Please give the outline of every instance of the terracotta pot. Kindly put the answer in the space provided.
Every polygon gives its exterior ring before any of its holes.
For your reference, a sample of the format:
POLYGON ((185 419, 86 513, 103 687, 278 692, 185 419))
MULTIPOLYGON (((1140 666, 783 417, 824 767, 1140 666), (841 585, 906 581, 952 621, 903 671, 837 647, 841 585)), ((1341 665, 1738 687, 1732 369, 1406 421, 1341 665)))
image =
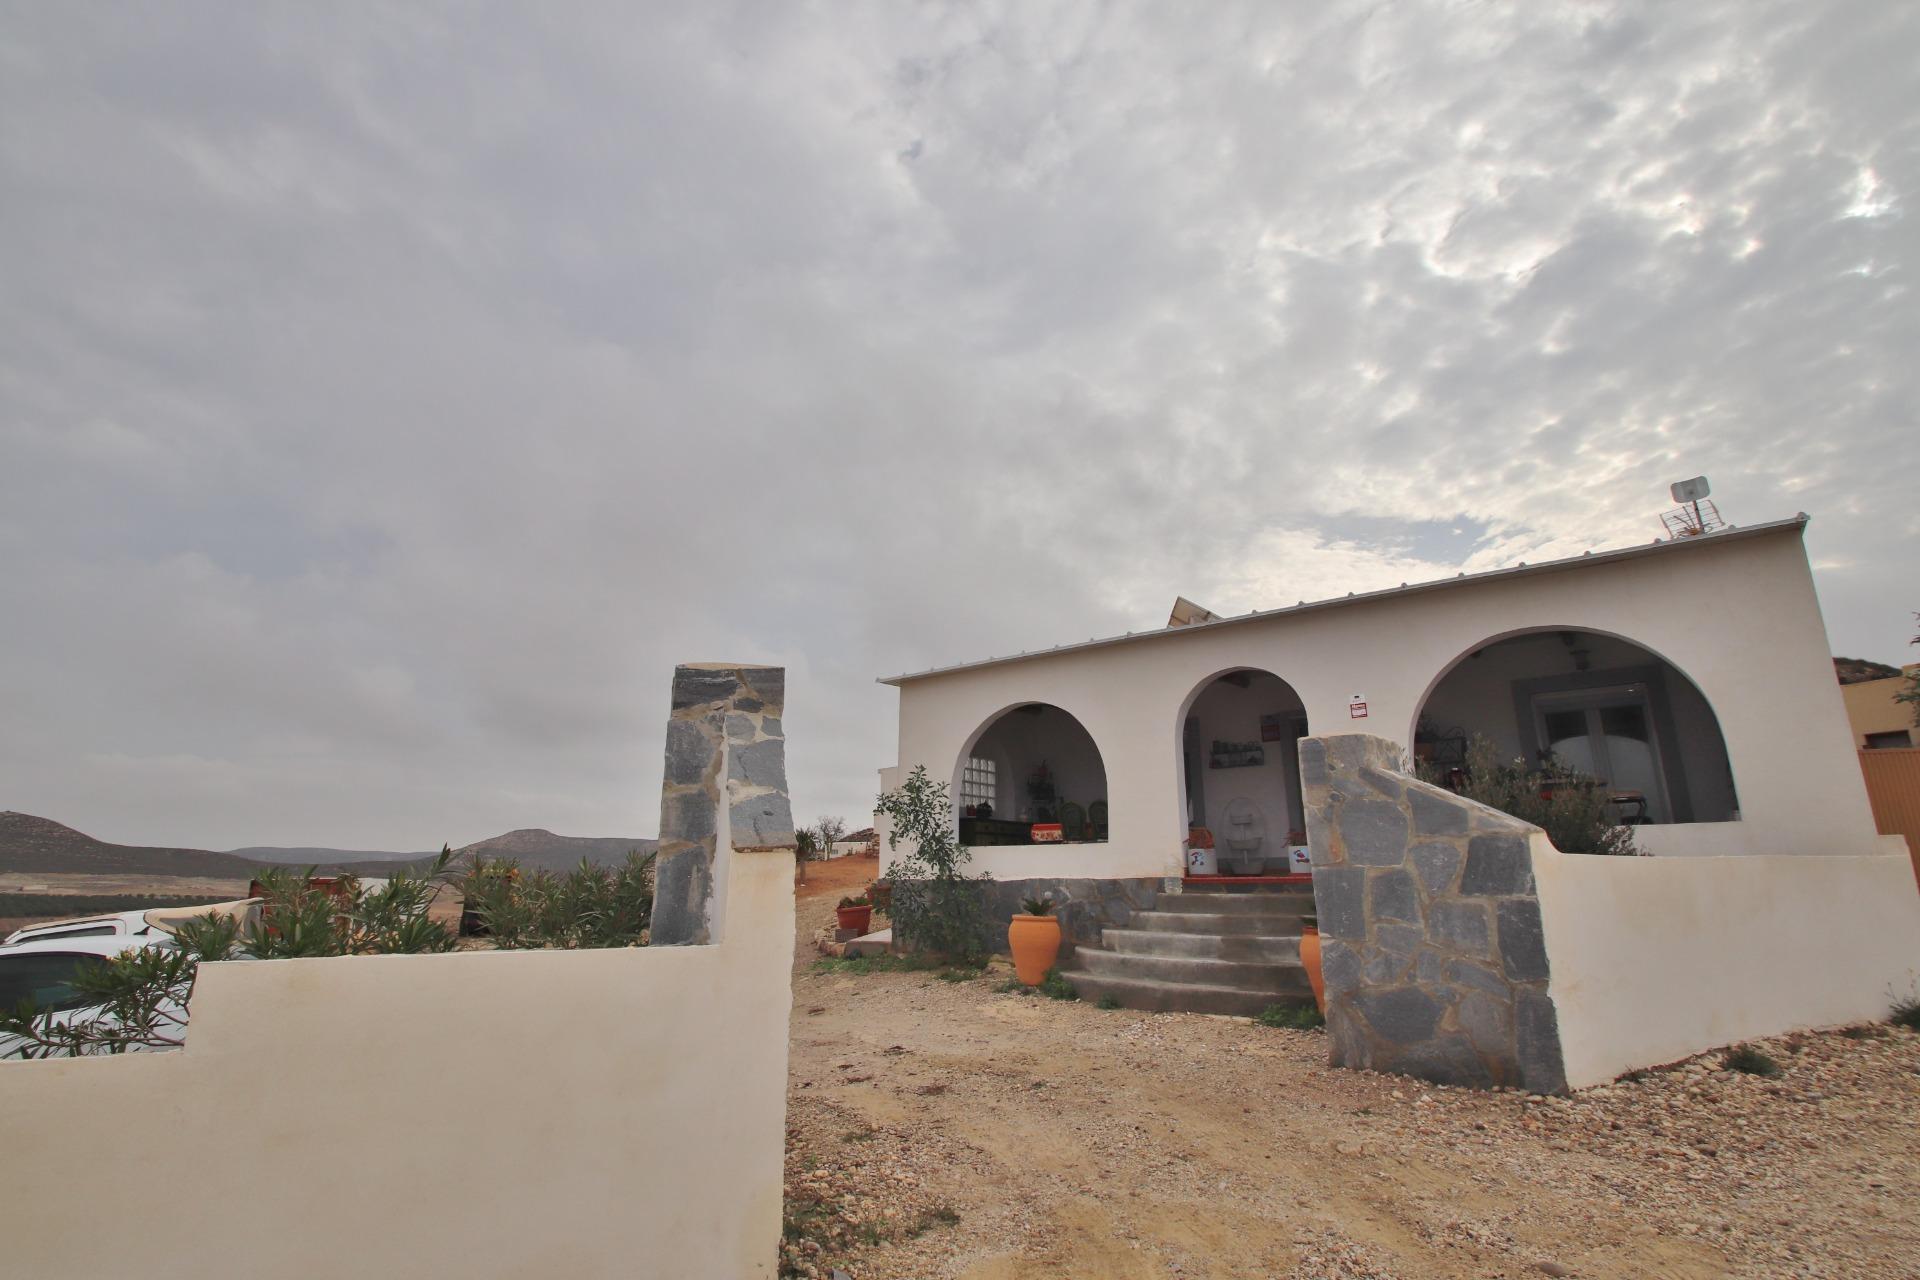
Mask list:
POLYGON ((1323 1016, 1326 1008, 1321 958, 1321 942, 1317 926, 1303 926, 1300 948, 1301 961, 1309 980, 1316 1004, 1323 1016))
POLYGON ((870 931, 872 907, 868 906, 836 907, 838 926, 841 930, 851 930, 864 934, 870 931))
POLYGON ((1054 966, 1063 941, 1058 917, 1019 914, 1013 917, 1009 925, 1008 938, 1018 980, 1027 986, 1038 986, 1054 966))

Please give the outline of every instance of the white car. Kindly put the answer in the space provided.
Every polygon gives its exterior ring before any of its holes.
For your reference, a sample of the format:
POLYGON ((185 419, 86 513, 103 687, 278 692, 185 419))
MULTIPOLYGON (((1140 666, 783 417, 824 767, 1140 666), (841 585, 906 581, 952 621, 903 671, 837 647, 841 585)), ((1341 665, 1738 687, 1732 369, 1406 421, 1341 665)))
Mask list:
MULTIPOLYGON (((151 947, 171 948, 175 945, 170 935, 155 930, 139 935, 70 935, 32 939, 0 946, 0 1008, 9 1012, 28 999, 40 1010, 51 1012, 56 1021, 63 1024, 85 1014, 89 1007, 76 991, 72 980, 84 963, 99 962, 128 951, 151 947)), ((0 1035, 0 1060, 17 1057, 26 1042, 16 1036, 0 1035)))
POLYGON ((166 907, 49 921, 24 927, 10 934, 0 945, 0 955, 8 947, 31 941, 99 937, 169 937, 180 921, 207 914, 237 915, 245 926, 257 921, 261 899, 244 899, 228 902, 179 907, 166 907))

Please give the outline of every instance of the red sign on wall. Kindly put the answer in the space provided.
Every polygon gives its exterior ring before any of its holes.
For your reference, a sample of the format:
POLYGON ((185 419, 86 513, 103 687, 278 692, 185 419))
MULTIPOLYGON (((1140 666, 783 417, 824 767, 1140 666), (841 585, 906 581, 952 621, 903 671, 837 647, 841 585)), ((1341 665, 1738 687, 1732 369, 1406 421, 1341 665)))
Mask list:
POLYGON ((1350 703, 1349 711, 1351 719, 1362 719, 1368 717, 1368 704, 1364 701, 1356 700, 1350 703))

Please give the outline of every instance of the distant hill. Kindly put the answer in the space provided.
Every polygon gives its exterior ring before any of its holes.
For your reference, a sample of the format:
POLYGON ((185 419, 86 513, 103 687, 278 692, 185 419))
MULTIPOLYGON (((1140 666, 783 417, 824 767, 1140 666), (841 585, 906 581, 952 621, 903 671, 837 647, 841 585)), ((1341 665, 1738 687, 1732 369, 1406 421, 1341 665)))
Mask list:
MULTIPOLYGON (((313 865, 323 872, 346 872, 366 876, 388 875, 401 866, 430 861, 437 853, 393 853, 297 847, 260 847, 221 852, 192 849, 118 845, 104 842, 52 820, 12 811, 0 812, 0 872, 183 876, 248 880, 261 865, 313 865)), ((477 854, 489 859, 512 858, 528 869, 564 870, 577 865, 583 857, 595 864, 618 864, 632 848, 651 853, 657 842, 653 839, 569 837, 538 829, 520 829, 456 849, 463 863, 477 854)))
POLYGON ((1882 663, 1856 658, 1835 657, 1833 661, 1839 683, 1845 685, 1880 679, 1901 676, 1901 668, 1882 663))

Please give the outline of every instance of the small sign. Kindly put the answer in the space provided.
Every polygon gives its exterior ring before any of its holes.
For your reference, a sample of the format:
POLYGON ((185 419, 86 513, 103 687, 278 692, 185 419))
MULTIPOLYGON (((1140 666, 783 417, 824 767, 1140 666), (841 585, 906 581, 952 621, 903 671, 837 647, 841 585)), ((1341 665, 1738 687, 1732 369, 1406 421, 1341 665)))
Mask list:
POLYGON ((1368 717, 1368 704, 1361 695, 1356 695, 1350 700, 1349 713, 1351 719, 1363 719, 1368 717))

